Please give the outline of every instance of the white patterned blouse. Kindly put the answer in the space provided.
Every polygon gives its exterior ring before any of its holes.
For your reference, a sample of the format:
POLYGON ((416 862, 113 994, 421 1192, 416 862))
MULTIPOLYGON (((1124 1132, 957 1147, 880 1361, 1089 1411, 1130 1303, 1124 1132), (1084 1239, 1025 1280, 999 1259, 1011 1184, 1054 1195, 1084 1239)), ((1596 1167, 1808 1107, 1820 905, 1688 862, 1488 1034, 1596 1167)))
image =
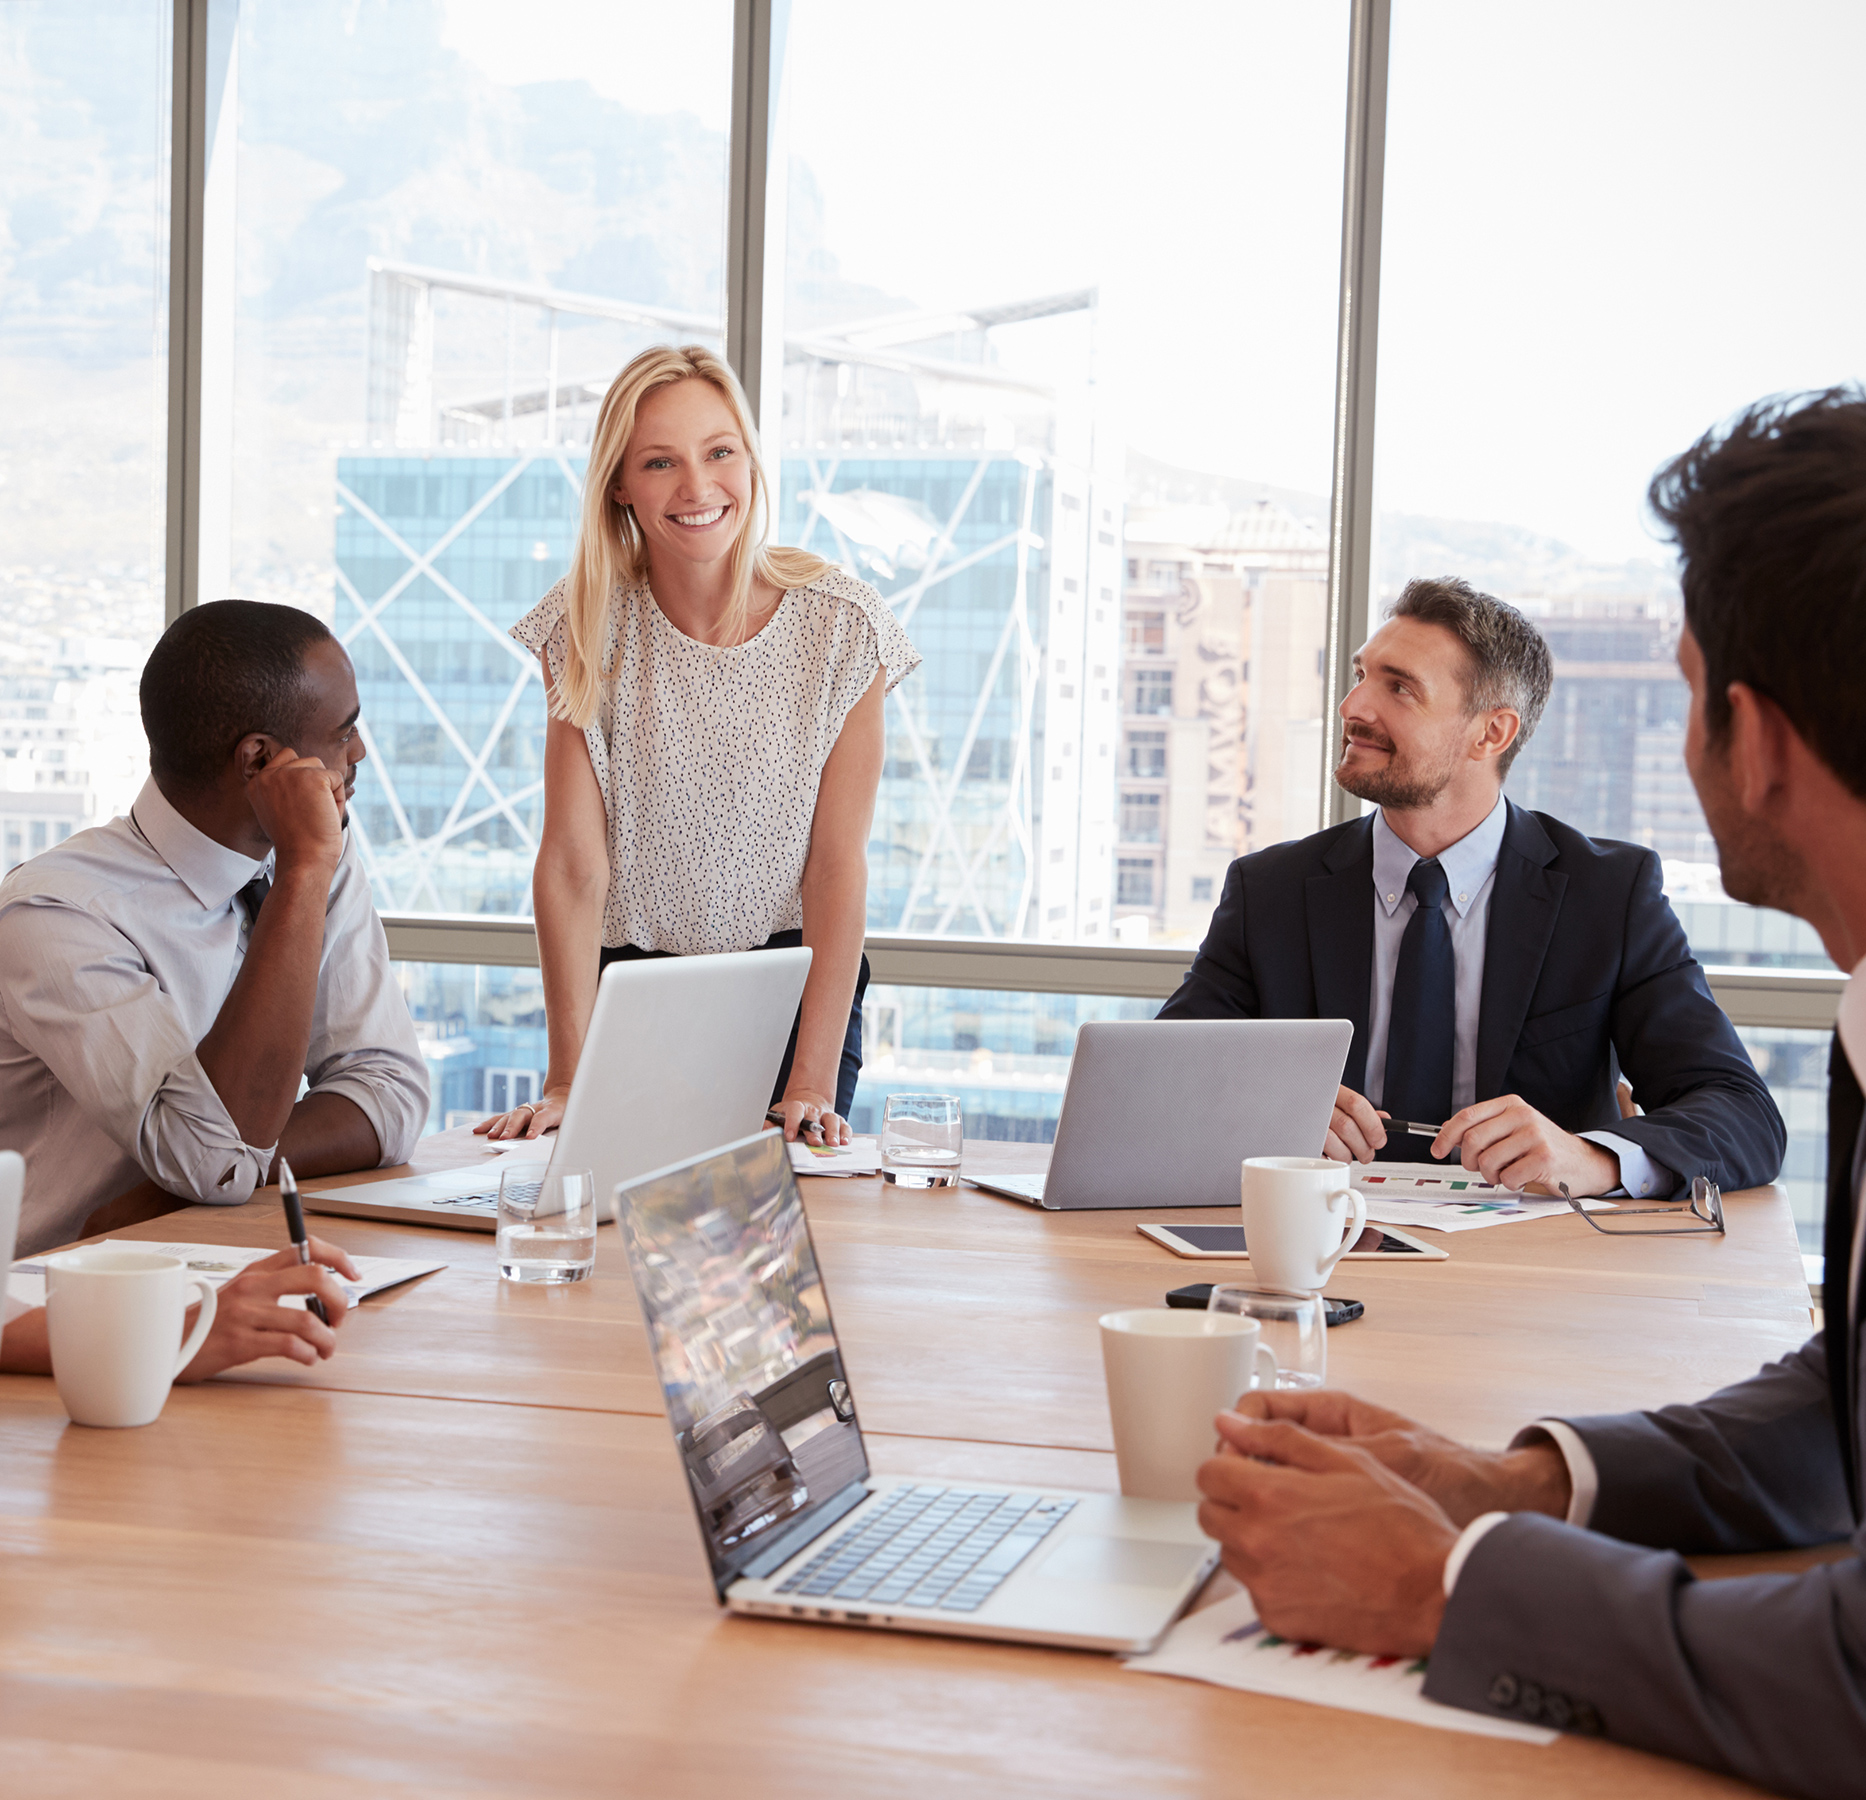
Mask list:
MULTIPOLYGON (((685 955, 749 950, 802 923, 801 888, 821 773, 848 715, 884 667, 890 691, 922 658, 875 588, 833 568, 805 587, 788 591, 765 627, 743 645, 715 648, 684 635, 662 614, 645 581, 617 589, 611 599, 603 661, 611 673, 585 735, 607 814, 610 868, 602 943, 685 955)), ((510 631, 516 642, 546 653, 554 679, 561 676, 566 649, 565 584, 560 582, 510 631)))

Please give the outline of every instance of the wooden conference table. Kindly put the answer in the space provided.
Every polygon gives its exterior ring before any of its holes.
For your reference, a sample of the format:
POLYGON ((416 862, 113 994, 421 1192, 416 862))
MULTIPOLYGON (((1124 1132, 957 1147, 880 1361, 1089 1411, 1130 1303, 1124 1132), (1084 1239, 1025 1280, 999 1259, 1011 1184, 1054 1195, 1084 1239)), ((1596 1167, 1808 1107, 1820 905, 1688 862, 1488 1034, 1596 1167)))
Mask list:
MULTIPOLYGON (((361 1253, 447 1257, 445 1271, 365 1302, 344 1328, 339 1356, 312 1372, 275 1361, 173 1395, 156 1425, 117 1433, 70 1426, 48 1379, 0 1376, 0 1790, 11 1796, 460 1796, 1116 1795, 1635 1796, 1748 1792, 1742 1786, 1600 1742, 1569 1737, 1547 1749, 1425 1729, 1177 1681, 1138 1678, 1100 1655, 726 1617, 716 1609, 619 1245, 605 1228, 592 1282, 558 1290, 500 1284, 491 1236, 327 1219, 313 1228, 361 1253)), ((879 1471, 1115 1489, 1095 1319, 1227 1266, 1181 1262, 1136 1234, 1132 1214, 1049 1215, 972 1189, 910 1197, 869 1180, 812 1180, 805 1197, 873 1459, 879 1471)), ((1809 1332, 1808 1297, 1785 1197, 1770 1188, 1730 1199, 1728 1238, 1608 1240, 1567 1219, 1444 1237, 1446 1264, 1344 1263, 1332 1290, 1365 1300, 1366 1318, 1330 1333, 1331 1381, 1492 1444, 1540 1412, 1618 1409, 1700 1394, 1796 1344, 1809 1332)), ((242 1209, 190 1208, 129 1235, 272 1246, 286 1241, 272 1191, 242 1209)), ((417 1168, 482 1157, 453 1132, 425 1142, 417 1168)), ((1037 1147, 973 1145, 967 1157, 1040 1167, 1037 1147)))

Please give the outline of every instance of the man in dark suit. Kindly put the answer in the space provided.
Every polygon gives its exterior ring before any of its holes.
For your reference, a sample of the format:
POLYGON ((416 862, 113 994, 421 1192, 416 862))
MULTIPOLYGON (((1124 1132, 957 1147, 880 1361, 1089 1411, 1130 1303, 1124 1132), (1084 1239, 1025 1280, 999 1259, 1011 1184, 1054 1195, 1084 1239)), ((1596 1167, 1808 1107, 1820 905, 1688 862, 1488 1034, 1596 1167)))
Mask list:
POLYGON ((1380 810, 1362 819, 1236 860, 1198 957, 1160 1018, 1349 1018, 1355 1030, 1324 1152, 1342 1159, 1451 1157, 1509 1187, 1565 1182, 1573 1193, 1670 1197, 1701 1173, 1732 1190, 1773 1180, 1786 1142, 1780 1114, 1691 954, 1651 850, 1590 837, 1502 798, 1504 776, 1544 710, 1553 664, 1542 637, 1518 611, 1453 579, 1408 584, 1385 623, 1356 656, 1336 781, 1380 810), (1622 1121, 1615 1096, 1623 1071, 1644 1114, 1622 1121), (1429 1126, 1410 1135, 1389 1120, 1429 1126))
POLYGON ((1633 1415, 1539 1421, 1502 1453, 1474 1451, 1340 1393, 1245 1395, 1218 1423, 1225 1449, 1201 1468, 1202 1522, 1276 1634, 1383 1654, 1430 1655, 1426 1694, 1474 1710, 1596 1734, 1733 1773, 1775 1790, 1822 1800, 1866 1791, 1866 1538, 1860 1508, 1866 1391, 1861 1368, 1862 1074, 1866 1072, 1866 394, 1856 388, 1761 405, 1660 472, 1651 501, 1680 544, 1687 621, 1678 656, 1692 692, 1685 751, 1732 897, 1803 916, 1852 979, 1841 997, 1830 1079, 1824 1333, 1754 1377, 1698 1403, 1633 1415), (1851 1554, 1802 1572, 1696 1583, 1678 1553, 1770 1550, 1850 1539, 1851 1554))

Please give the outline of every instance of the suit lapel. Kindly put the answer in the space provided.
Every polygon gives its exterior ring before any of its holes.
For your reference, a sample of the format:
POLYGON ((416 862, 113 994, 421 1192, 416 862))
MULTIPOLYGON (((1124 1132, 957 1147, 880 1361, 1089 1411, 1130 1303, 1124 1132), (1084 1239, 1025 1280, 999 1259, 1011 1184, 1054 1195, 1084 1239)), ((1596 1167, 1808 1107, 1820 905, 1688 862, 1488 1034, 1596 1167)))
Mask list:
POLYGON ((1855 1366, 1858 1349, 1848 1303, 1856 1199, 1852 1179, 1854 1155, 1866 1105, 1837 1032, 1830 1051, 1828 1119, 1828 1189, 1824 1239, 1823 1316, 1831 1404, 1850 1501, 1856 1523, 1860 1512, 1855 1366))
POLYGON ((1346 828, 1323 855, 1324 873, 1308 877, 1304 887, 1316 1017, 1349 1019, 1355 1032, 1342 1075, 1343 1085, 1364 1093, 1366 1046, 1373 960, 1372 817, 1346 828))
POLYGON ((1511 802, 1490 899, 1476 1057, 1476 1097, 1481 1100, 1503 1093, 1507 1068, 1522 1029, 1558 919, 1567 877, 1545 867, 1557 855, 1553 844, 1533 816, 1511 802))

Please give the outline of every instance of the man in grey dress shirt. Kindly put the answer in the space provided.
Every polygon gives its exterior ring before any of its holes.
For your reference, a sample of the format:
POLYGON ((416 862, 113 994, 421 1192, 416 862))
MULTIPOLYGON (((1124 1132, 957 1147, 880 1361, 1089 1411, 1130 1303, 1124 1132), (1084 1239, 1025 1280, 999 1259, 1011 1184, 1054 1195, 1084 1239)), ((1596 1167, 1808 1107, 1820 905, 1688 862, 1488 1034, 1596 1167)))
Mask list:
POLYGON ((345 651, 313 617, 290 607, 227 600, 187 612, 158 642, 143 673, 140 695, 152 769, 128 816, 79 834, 17 868, 0 886, 0 1145, 22 1151, 27 1166, 19 1248, 24 1255, 190 1201, 238 1205, 272 1177, 281 1153, 305 1176, 405 1161, 427 1116, 427 1074, 344 812, 363 750, 355 679, 345 651))
POLYGON ((1708 1399, 1641 1414, 1539 1421, 1501 1453, 1472 1450, 1340 1393, 1248 1395, 1219 1424, 1224 1450, 1201 1468, 1202 1520, 1274 1632, 1368 1652, 1430 1655, 1427 1695, 1462 1707, 1594 1734, 1728 1771, 1779 1791, 1822 1798, 1866 1792, 1866 1533, 1861 1530, 1861 1435, 1862 1080, 1866 1080, 1866 391, 1853 388, 1759 406, 1661 471, 1650 498, 1680 546, 1686 617, 1678 658, 1692 693, 1685 751, 1732 897, 1805 917, 1851 980, 1841 1000, 1830 1078, 1824 1331, 1792 1355, 1708 1399), (1769 1550, 1851 1540, 1850 1553, 1801 1573, 1696 1582, 1679 1553, 1769 1550))

